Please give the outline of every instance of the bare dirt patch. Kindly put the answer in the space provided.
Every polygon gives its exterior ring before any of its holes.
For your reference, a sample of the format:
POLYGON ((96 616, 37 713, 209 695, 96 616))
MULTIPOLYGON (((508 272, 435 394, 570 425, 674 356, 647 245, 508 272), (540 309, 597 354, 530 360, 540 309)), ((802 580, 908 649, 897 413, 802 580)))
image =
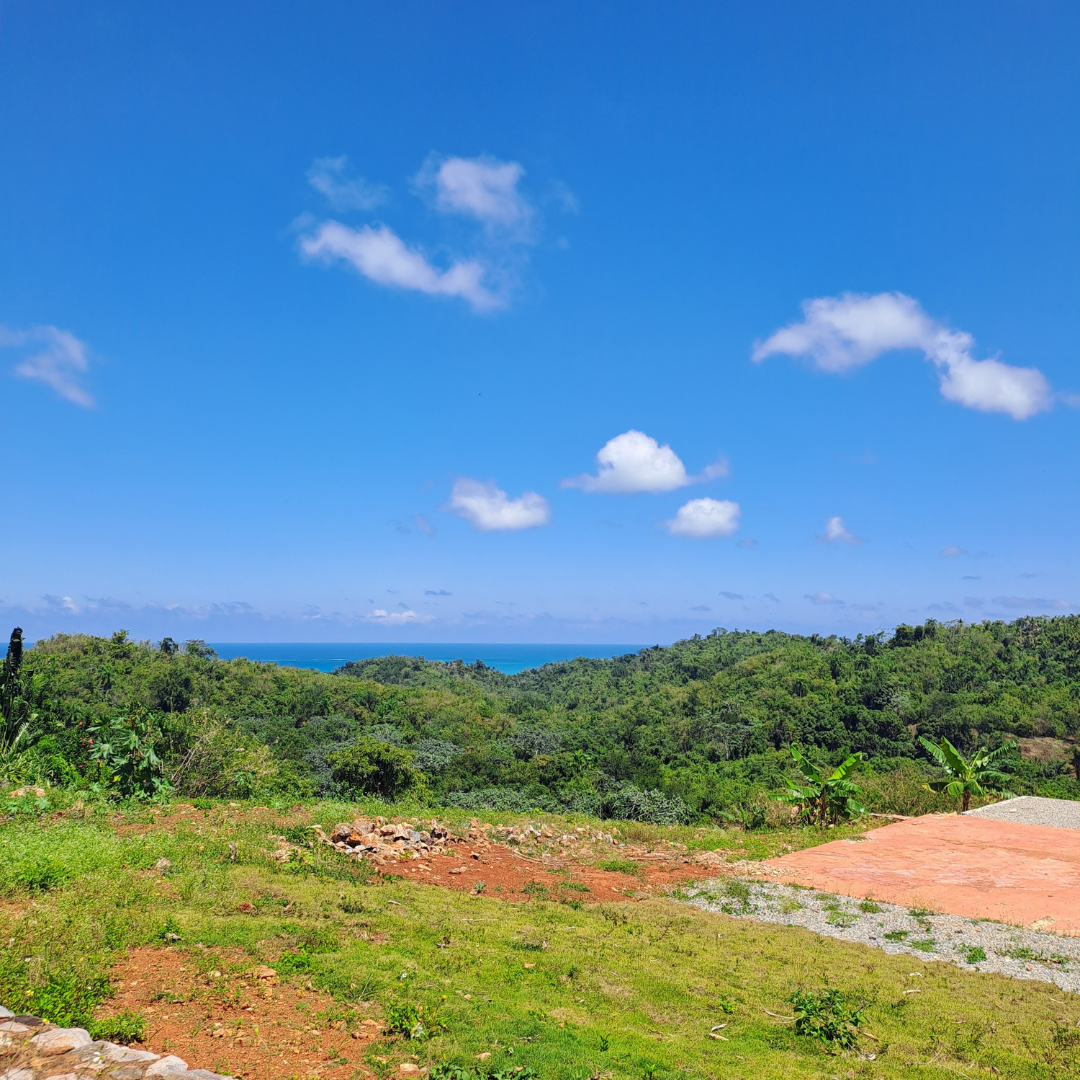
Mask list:
POLYGON ((881 827, 856 839, 839 840, 770 860, 765 868, 773 879, 856 897, 863 897, 972 918, 982 918, 1080 937, 1080 831, 957 815, 926 815, 881 827))
POLYGON ((617 848, 617 854, 582 852, 525 856, 507 845, 486 840, 458 841, 449 853, 433 857, 383 861, 378 865, 381 872, 467 893, 491 895, 514 903, 537 899, 590 903, 639 900, 659 893, 674 885, 703 876, 703 865, 691 860, 680 845, 672 845, 670 850, 653 851, 617 848), (625 870, 602 869, 601 862, 625 863, 625 870))
POLYGON ((145 1042, 137 1045, 163 1055, 174 1054, 196 1067, 253 1080, 290 1080, 298 1076, 317 1076, 332 1080, 371 1074, 359 1064, 364 1047, 379 1038, 382 1029, 377 1006, 366 1003, 347 1010, 326 995, 302 986, 284 985, 237 950, 207 950, 200 959, 174 948, 145 947, 135 950, 111 971, 116 995, 99 1012, 103 1018, 126 1010, 143 1015, 147 1022, 145 1042))

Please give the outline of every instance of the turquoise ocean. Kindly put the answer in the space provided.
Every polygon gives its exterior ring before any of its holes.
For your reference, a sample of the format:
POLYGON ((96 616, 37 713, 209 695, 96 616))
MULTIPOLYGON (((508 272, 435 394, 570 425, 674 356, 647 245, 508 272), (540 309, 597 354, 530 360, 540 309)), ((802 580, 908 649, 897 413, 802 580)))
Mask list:
POLYGON ((243 657, 253 661, 272 662, 282 666, 309 668, 329 672, 347 662, 394 654, 448 662, 458 659, 470 664, 480 659, 485 665, 508 674, 578 657, 604 658, 632 653, 645 646, 632 644, 588 644, 386 643, 209 643, 207 643, 223 659, 243 657))

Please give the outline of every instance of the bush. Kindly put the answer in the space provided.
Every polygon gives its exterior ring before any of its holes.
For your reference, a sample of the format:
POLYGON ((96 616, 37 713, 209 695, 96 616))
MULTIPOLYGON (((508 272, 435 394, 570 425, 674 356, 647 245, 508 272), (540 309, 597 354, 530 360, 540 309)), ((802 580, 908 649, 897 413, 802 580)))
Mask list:
POLYGON ((141 1042, 145 1036, 146 1022, 142 1015, 123 1009, 118 1015, 98 1020, 91 1021, 87 1027, 92 1039, 109 1041, 126 1045, 135 1042, 141 1042))
POLYGON ((827 1050, 852 1049, 857 1043, 857 1028, 862 1019, 862 1009, 850 1009, 839 990, 826 989, 820 992, 798 991, 789 999, 794 1005, 796 1034, 819 1040, 827 1050))
POLYGON ((178 792, 187 796, 246 797, 277 791, 280 769, 268 746, 228 722, 211 716, 206 710, 184 717, 182 734, 177 740, 184 748, 169 761, 170 780, 178 792))
POLYGON ((343 790, 353 794, 374 795, 387 800, 393 800, 418 783, 420 778, 413 766, 413 754, 409 751, 363 736, 353 746, 331 753, 327 759, 332 768, 332 778, 343 790))

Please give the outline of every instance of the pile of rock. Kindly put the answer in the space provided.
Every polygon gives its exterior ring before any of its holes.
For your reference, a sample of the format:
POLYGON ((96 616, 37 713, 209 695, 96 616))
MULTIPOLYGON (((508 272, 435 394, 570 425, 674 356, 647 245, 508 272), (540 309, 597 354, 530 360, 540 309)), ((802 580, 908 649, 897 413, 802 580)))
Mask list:
POLYGON ((447 846, 455 840, 444 826, 433 820, 426 828, 421 823, 403 822, 389 822, 380 816, 372 820, 359 820, 335 825, 329 837, 317 825, 313 829, 317 841, 331 845, 342 854, 361 859, 366 856, 376 862, 392 859, 422 858, 442 854, 450 854, 447 846))
POLYGON ((230 1080, 220 1074, 201 1069, 190 1069, 182 1059, 133 1049, 108 1042, 92 1040, 88 1032, 81 1028, 60 1028, 31 1015, 15 1015, 0 1006, 0 1070, 0 1080, 79 1080, 91 1077, 113 1080, 152 1080, 230 1080))

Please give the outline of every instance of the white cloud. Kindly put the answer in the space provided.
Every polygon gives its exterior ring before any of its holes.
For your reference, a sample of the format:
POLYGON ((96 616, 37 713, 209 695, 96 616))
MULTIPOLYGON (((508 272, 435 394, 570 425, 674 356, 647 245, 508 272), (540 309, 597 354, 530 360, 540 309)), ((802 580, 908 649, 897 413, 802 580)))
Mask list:
POLYGON ((346 175, 347 161, 345 155, 334 158, 319 158, 314 161, 308 173, 308 182, 317 191, 324 196, 331 205, 338 209, 354 209, 369 210, 385 202, 387 192, 384 186, 370 184, 361 177, 349 179, 346 175))
POLYGON ((68 331, 44 324, 25 331, 13 330, 0 326, 0 347, 27 349, 29 353, 14 368, 19 376, 44 382, 66 399, 84 408, 92 408, 95 403, 94 398, 79 384, 79 377, 88 371, 87 346, 68 331))
POLYGON ((898 292, 870 296, 847 293, 839 297, 825 297, 803 301, 804 320, 780 329, 754 348, 753 359, 759 361, 776 354, 809 357, 820 370, 837 374, 870 362, 885 352, 900 349, 918 349, 938 367, 942 396, 965 406, 987 412, 1005 412, 1020 421, 1052 407, 1054 396, 1047 380, 1038 369, 1014 367, 994 359, 976 360, 971 355, 974 337, 930 318, 914 299, 898 292))
POLYGON ((321 224, 314 233, 301 238, 300 247, 305 257, 327 263, 339 259, 346 261, 363 275, 378 284, 422 292, 427 294, 462 298, 479 311, 491 310, 503 302, 482 283, 487 268, 477 260, 457 260, 445 271, 437 270, 418 249, 408 247, 388 226, 365 226, 355 229, 332 220, 321 224))
POLYGON ((518 190, 518 184, 524 174, 524 168, 517 162, 503 162, 485 155, 474 158, 450 157, 441 159, 432 155, 416 179, 417 187, 434 189, 436 208, 440 211, 465 215, 481 222, 486 226, 518 231, 527 229, 533 214, 532 207, 518 190))
POLYGON ((806 594, 806 598, 816 605, 842 605, 844 602, 831 594, 823 591, 819 591, 813 594, 806 594))
POLYGON ((958 546, 950 545, 941 550, 940 556, 945 557, 959 557, 967 554, 966 550, 958 546))
POLYGON ((464 519, 481 531, 511 531, 550 524, 551 517, 550 506, 546 499, 534 492, 528 491, 516 499, 511 499, 492 482, 483 483, 470 479, 461 479, 456 482, 452 490, 448 509, 464 519))
POLYGON ((399 612, 388 612, 382 609, 376 609, 369 615, 364 617, 365 621, 385 625, 402 625, 413 622, 426 623, 433 621, 435 616, 416 613, 410 609, 399 612))
POLYGON ((827 519, 824 533, 818 537, 818 542, 829 543, 841 542, 852 546, 861 542, 859 538, 852 534, 840 516, 833 516, 827 519))
POLYGON ((695 481, 687 473, 682 461, 668 445, 659 445, 657 441, 644 433, 633 429, 609 440, 597 454, 598 472, 596 476, 587 474, 563 481, 563 486, 577 488, 589 492, 621 493, 664 492, 687 486, 695 481))
POLYGON ((737 503, 725 500, 716 500, 709 498, 702 498, 689 501, 679 508, 674 519, 664 522, 664 526, 671 535, 700 539, 731 536, 738 529, 741 510, 737 503))

